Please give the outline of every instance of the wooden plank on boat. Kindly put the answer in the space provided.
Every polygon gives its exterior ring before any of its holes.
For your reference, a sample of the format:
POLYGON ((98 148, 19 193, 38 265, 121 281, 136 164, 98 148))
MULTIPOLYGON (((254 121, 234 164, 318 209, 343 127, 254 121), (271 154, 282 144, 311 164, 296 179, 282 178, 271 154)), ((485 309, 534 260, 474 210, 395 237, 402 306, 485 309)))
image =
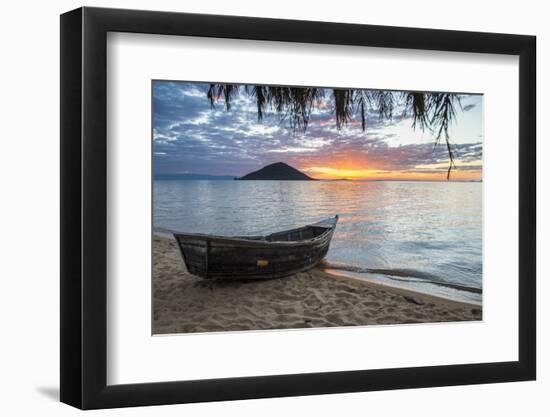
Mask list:
POLYGON ((206 238, 205 245, 205 254, 204 258, 205 270, 204 275, 205 273, 205 278, 208 278, 209 264, 209 255, 210 241, 207 239, 206 238))

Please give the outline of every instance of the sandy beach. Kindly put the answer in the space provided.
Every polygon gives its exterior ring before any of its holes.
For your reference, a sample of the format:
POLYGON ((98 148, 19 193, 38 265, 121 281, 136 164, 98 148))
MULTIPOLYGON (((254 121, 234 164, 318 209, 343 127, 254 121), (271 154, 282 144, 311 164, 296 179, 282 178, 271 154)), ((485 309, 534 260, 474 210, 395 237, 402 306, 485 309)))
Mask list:
POLYGON ((205 280, 187 273, 174 239, 154 235, 153 243, 153 334, 302 328, 437 322, 469 321, 482 319, 482 307, 373 283, 364 282, 343 276, 330 275, 320 267, 287 278, 261 281, 219 281, 205 280))

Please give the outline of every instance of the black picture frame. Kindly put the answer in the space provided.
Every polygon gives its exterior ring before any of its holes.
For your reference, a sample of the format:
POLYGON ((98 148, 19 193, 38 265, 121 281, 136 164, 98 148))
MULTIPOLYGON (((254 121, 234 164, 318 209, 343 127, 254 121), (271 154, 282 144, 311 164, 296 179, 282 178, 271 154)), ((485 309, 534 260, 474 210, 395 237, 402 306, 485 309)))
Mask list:
POLYGON ((536 41, 533 36, 301 21, 95 8, 84 7, 61 15, 61 311, 61 401, 82 409, 104 408, 336 393, 533 380, 536 376, 536 41), (519 294, 519 361, 506 362, 264 376, 107 386, 107 304, 106 265, 107 229, 107 180, 106 41, 108 32, 120 32, 328 44, 514 55, 519 56, 519 294))

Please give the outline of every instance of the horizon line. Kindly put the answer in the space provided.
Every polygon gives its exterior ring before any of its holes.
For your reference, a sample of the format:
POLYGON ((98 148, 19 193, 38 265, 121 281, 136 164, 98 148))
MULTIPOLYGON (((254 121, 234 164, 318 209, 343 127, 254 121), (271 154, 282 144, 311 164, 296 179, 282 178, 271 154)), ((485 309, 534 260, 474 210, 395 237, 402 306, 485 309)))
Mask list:
MULTIPOLYGON (((337 181, 360 182, 384 182, 382 181, 391 182, 483 182, 483 178, 477 179, 447 179, 442 173, 443 179, 418 179, 410 178, 412 179, 402 178, 317 178, 309 177, 314 181, 337 181)), ((199 176, 217 178, 238 179, 244 176, 225 174, 213 174, 191 173, 163 173, 161 174, 154 174, 152 179, 165 180, 170 179, 161 177, 187 176, 199 176)), ((301 181, 299 180, 255 180, 257 181, 301 181)), ((209 180, 206 178, 201 179, 199 178, 189 178, 186 180, 209 180)), ((301 180, 305 182, 310 180, 301 180)), ((250 181, 255 181, 253 180, 247 180, 250 181)))

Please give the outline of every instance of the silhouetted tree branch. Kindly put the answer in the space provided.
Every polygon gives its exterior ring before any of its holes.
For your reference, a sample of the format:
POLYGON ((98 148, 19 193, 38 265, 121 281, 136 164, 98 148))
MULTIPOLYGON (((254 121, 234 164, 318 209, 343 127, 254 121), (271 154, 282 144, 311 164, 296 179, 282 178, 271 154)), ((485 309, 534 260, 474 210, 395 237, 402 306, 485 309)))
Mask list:
POLYGON ((331 90, 334 101, 335 125, 340 129, 356 118, 360 119, 363 132, 367 129, 367 115, 369 111, 377 112, 381 120, 392 120, 396 108, 404 109, 402 115, 412 117, 412 128, 427 129, 436 137, 434 148, 441 143, 441 139, 444 138, 449 158, 448 179, 456 163, 449 135, 450 124, 456 119, 456 108, 461 106, 459 94, 447 93, 398 92, 380 90, 352 89, 332 89, 303 87, 282 87, 255 85, 242 86, 237 84, 211 84, 206 95, 213 108, 218 100, 224 100, 226 110, 231 110, 231 102, 238 94, 243 93, 256 100, 258 121, 262 121, 266 109, 271 109, 277 112, 282 121, 287 121, 291 129, 306 131, 313 109, 319 105, 326 92, 331 90))

